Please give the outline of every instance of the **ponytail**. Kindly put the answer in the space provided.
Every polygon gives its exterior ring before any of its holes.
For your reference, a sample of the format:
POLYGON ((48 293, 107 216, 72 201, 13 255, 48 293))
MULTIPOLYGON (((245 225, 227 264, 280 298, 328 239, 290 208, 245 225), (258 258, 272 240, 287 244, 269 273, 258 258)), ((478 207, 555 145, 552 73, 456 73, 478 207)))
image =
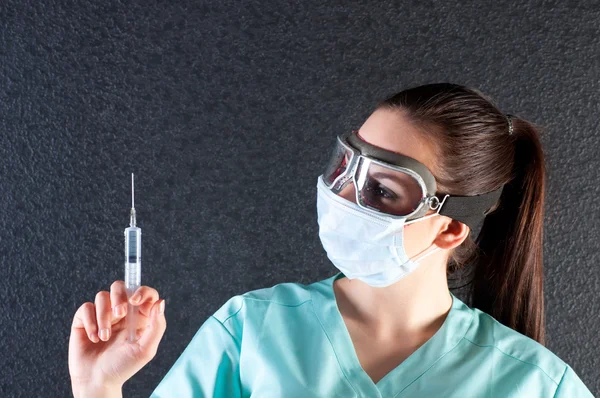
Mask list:
POLYGON ((452 274, 468 266, 473 267, 472 294, 471 306, 487 313, 503 324, 541 343, 545 344, 543 277, 543 260, 542 255, 545 171, 544 158, 537 126, 523 119, 512 117, 512 128, 506 116, 492 100, 476 89, 450 83, 434 83, 406 89, 378 103, 377 109, 397 110, 423 134, 426 141, 432 144, 435 160, 431 167, 437 183, 438 192, 461 196, 480 195, 504 187, 496 205, 487 213, 478 235, 472 233, 457 247, 452 250, 448 260, 447 273, 452 274))
POLYGON ((541 344, 545 344, 545 319, 543 285, 543 224, 545 175, 544 156, 536 127, 528 121, 513 118, 515 154, 513 172, 513 179, 505 185, 496 210, 487 215, 476 240, 479 252, 475 265, 472 306, 492 315, 496 320, 537 341, 541 344))

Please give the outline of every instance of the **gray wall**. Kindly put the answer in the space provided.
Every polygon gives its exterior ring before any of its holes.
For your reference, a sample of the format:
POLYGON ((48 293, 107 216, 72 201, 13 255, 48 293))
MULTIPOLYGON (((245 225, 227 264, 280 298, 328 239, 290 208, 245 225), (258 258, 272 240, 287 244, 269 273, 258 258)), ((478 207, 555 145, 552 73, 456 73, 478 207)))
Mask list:
POLYGON ((38 1, 16 0, 0 4, 0 266, 0 396, 68 396, 70 392, 67 363, 68 338, 72 316, 78 306, 122 276, 123 229, 127 226, 130 201, 130 172, 136 172, 136 206, 144 237, 143 283, 156 287, 166 299, 167 330, 155 359, 124 386, 125 396, 148 396, 207 317, 233 295, 285 281, 310 282, 335 274, 318 241, 316 218, 316 180, 336 134, 361 126, 377 99, 412 85, 444 80, 474 86, 493 97, 504 110, 543 125, 549 175, 545 250, 548 347, 573 367, 594 394, 600 393, 599 300, 600 280, 598 242, 598 79, 600 70, 599 9, 590 2, 573 6, 561 1, 483 2, 299 1, 106 1, 38 1))

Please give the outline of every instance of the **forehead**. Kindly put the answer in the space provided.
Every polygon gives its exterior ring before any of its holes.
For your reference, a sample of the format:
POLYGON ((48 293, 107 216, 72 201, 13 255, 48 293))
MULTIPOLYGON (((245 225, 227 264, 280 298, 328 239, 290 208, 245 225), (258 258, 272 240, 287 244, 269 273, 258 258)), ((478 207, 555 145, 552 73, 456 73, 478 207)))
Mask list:
POLYGON ((359 134, 362 139, 367 142, 378 147, 410 157, 417 160, 426 166, 431 169, 433 165, 433 153, 431 148, 418 128, 409 122, 400 111, 395 110, 379 109, 372 113, 359 129, 359 134))

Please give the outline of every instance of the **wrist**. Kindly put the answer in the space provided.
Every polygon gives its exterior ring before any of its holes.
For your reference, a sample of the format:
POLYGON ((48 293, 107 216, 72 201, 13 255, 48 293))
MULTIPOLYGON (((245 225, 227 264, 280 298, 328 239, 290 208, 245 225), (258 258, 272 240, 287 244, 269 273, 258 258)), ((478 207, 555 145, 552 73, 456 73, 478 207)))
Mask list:
POLYGON ((72 391, 75 398, 122 398, 122 385, 103 384, 83 383, 72 383, 72 391))

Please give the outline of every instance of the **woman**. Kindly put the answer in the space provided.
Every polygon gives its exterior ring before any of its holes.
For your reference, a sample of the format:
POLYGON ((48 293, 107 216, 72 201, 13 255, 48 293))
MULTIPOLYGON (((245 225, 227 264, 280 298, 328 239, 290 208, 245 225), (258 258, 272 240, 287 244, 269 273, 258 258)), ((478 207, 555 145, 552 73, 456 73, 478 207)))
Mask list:
MULTIPOLYGON (((567 364, 545 348, 542 252, 544 190, 544 158, 537 130, 531 123, 502 113, 493 102, 475 89, 444 83, 409 88, 381 102, 359 130, 338 137, 330 162, 317 183, 317 210, 319 235, 327 255, 340 272, 330 278, 307 285, 286 283, 232 297, 202 325, 186 349, 153 393, 153 397, 587 397, 593 396, 567 364), (453 295, 448 288, 447 273, 474 266, 472 309, 453 295)), ((96 296, 95 303, 83 303, 74 316, 68 360, 75 396, 121 396, 121 385, 153 357, 165 329, 164 302, 153 288, 142 286, 137 303, 144 315, 139 324, 140 342, 127 344, 124 326, 127 298, 121 281, 96 296)))

